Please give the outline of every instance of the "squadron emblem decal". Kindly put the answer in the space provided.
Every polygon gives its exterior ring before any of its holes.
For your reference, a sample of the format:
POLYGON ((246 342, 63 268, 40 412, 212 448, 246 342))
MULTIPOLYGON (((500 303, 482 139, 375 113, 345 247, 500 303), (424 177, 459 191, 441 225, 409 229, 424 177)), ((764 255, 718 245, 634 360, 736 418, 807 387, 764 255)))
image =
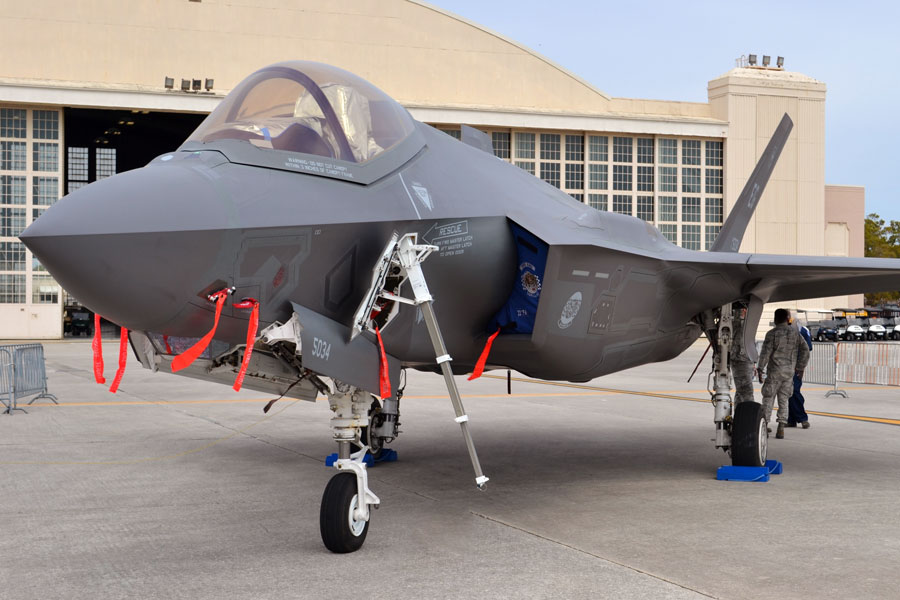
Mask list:
POLYGON ((539 276, 535 273, 536 269, 534 265, 528 262, 524 262, 519 267, 521 274, 521 278, 520 279, 522 288, 528 296, 533 298, 539 296, 541 289, 541 282, 539 276))
POLYGON ((572 325, 582 305, 582 295, 580 291, 577 291, 572 294, 564 306, 562 310, 561 316, 558 322, 558 327, 561 329, 566 329, 572 325))

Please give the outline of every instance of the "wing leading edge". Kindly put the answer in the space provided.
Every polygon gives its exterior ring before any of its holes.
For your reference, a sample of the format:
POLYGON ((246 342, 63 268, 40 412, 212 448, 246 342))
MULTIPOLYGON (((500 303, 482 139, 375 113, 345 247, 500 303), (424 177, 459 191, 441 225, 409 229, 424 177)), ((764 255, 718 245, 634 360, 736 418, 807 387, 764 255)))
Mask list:
POLYGON ((777 255, 755 255, 749 255, 747 264, 749 279, 746 292, 754 295, 766 302, 776 302, 859 293, 874 292, 900 289, 900 259, 859 258, 849 257, 820 257, 777 255))

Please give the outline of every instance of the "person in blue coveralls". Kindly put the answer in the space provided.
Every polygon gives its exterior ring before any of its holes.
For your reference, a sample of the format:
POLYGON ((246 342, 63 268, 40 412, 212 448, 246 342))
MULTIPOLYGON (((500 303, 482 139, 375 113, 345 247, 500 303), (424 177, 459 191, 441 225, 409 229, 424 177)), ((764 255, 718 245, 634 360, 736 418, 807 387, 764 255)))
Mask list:
MULTIPOLYGON (((797 427, 799 425, 805 429, 809 429, 810 425, 806 411, 804 406, 805 400, 800 390, 802 385, 802 371, 798 371, 794 373, 793 382, 793 393, 789 400, 789 412, 787 424, 788 427, 797 427)), ((812 350, 812 342, 810 333, 806 326, 799 325, 800 334, 810 350, 812 350)))

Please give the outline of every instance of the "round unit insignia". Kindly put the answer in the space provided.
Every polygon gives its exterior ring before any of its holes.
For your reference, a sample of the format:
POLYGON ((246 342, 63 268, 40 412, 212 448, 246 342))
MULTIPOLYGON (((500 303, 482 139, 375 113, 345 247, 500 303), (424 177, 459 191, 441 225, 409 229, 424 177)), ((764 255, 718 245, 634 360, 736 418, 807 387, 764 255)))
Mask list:
POLYGON ((564 306, 557 326, 561 329, 565 329, 571 326, 581 307, 582 303, 582 295, 580 291, 578 291, 572 294, 564 306))
POLYGON ((541 290, 541 280, 535 272, 535 266, 528 262, 524 262, 519 267, 521 274, 521 286, 528 296, 533 297, 537 297, 541 290))

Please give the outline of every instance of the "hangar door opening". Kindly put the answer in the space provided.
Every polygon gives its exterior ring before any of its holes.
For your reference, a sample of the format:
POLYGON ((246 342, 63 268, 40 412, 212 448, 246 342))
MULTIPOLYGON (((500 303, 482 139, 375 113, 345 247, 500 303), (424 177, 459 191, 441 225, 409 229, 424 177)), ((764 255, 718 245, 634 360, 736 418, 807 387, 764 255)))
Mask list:
MULTIPOLYGON (((129 170, 142 167, 158 155, 175 150, 203 120, 206 115, 128 110, 65 108, 64 113, 64 134, 65 146, 63 163, 64 173, 63 193, 67 194, 94 181, 129 170)), ((89 335, 93 333, 93 313, 64 291, 63 328, 64 336, 89 335)), ((102 322, 103 333, 114 334, 114 325, 102 322)))

